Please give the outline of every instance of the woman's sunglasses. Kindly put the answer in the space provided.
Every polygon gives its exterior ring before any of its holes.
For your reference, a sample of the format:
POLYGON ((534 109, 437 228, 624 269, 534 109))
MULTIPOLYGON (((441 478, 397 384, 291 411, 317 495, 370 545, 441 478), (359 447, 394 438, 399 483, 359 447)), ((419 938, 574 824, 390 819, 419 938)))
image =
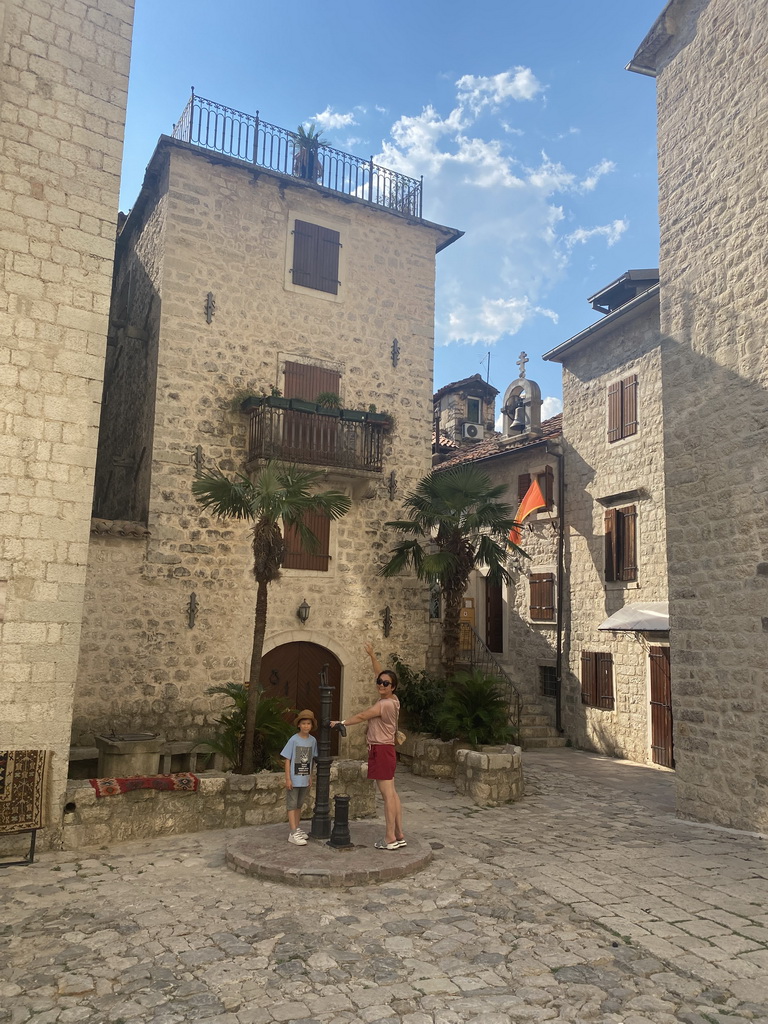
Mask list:
POLYGON ((387 686, 391 687, 393 683, 389 680, 377 680, 376 683, 377 686, 387 686))

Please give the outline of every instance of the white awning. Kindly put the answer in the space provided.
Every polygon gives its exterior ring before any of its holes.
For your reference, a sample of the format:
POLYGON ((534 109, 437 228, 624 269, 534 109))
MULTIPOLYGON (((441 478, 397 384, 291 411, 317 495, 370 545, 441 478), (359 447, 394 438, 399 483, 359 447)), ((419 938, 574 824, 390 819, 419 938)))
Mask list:
POLYGON ((598 630, 613 631, 669 631, 669 612, 667 600, 657 602, 639 602, 627 605, 613 614, 598 626, 598 630))

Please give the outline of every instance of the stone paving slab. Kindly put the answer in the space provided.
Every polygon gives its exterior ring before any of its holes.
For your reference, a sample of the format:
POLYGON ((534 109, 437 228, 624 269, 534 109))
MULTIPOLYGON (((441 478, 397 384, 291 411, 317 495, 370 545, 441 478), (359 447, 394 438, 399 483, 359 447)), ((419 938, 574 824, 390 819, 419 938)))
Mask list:
POLYGON ((435 859, 415 876, 351 888, 294 888, 226 870, 225 848, 235 831, 176 836, 86 851, 42 855, 38 864, 0 872, 0 1023, 5 1024, 188 1024, 270 1024, 282 1021, 314 1024, 514 1024, 533 1021, 576 1024, 768 1024, 768 974, 763 931, 768 923, 768 869, 763 839, 674 819, 671 775, 568 750, 526 753, 527 796, 521 803, 483 810, 454 795, 451 784, 398 775, 406 825, 431 845, 435 859))
POLYGON ((351 848, 333 849, 325 842, 310 839, 306 846, 300 847, 286 844, 286 825, 277 825, 237 830, 237 834, 226 842, 226 865, 232 869, 258 878, 304 887, 337 887, 363 885, 402 878, 425 868, 433 856, 432 848, 410 831, 407 846, 393 851, 375 849, 375 843, 383 837, 382 824, 361 821, 350 824, 351 848))

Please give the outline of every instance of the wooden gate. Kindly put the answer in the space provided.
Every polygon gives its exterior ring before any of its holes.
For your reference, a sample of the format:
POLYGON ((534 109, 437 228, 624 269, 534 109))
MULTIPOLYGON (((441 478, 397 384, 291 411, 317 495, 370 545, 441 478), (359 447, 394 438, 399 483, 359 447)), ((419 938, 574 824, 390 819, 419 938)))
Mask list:
POLYGON ((651 749, 653 762, 669 768, 674 768, 673 741, 673 723, 671 697, 670 652, 669 647, 651 646, 650 651, 650 691, 651 723, 651 749))
POLYGON ((498 653, 503 652, 503 597, 502 586, 500 582, 491 582, 489 578, 485 576, 486 645, 491 652, 498 653))
MULTIPOLYGON (((328 664, 328 684, 333 686, 331 720, 340 719, 340 697, 341 665, 337 658, 327 649, 317 644, 301 642, 295 642, 277 647, 263 656, 260 680, 266 695, 284 698, 295 711, 307 709, 312 710, 319 723, 320 711, 319 674, 324 665, 328 664)), ((333 754, 338 753, 338 733, 333 729, 331 736, 333 754)))

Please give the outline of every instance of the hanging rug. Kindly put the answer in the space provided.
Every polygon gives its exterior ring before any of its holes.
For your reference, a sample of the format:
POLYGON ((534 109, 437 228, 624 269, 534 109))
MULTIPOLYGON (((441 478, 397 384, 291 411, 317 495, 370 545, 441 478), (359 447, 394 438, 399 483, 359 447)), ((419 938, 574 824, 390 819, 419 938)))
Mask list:
POLYGON ((97 797, 111 796, 138 790, 147 790, 170 791, 184 793, 195 793, 199 787, 199 778, 193 773, 185 772, 172 774, 148 776, 135 776, 123 778, 112 778, 88 779, 94 789, 97 797))
POLYGON ((47 751, 35 750, 0 750, 0 834, 10 834, 42 828, 43 816, 47 751))

